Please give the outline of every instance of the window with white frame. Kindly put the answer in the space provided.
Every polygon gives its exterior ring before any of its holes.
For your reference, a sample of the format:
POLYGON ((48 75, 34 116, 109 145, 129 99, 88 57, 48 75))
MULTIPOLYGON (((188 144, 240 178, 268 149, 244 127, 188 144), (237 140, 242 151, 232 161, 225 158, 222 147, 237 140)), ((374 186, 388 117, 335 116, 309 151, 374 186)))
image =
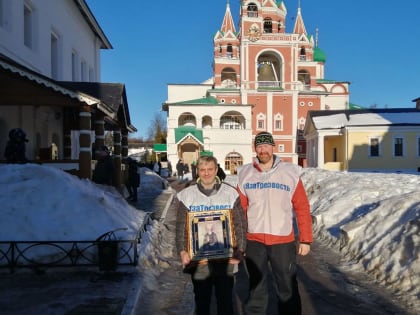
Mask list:
POLYGON ((72 68, 72 81, 78 81, 77 78, 78 80, 77 74, 78 76, 78 56, 76 52, 74 51, 73 51, 71 56, 72 68))
POLYGON ((369 140, 369 156, 372 157, 379 157, 381 153, 380 138, 381 137, 370 137, 369 140))
POLYGON ((239 117, 230 115, 225 115, 221 118, 220 123, 220 128, 223 129, 242 129, 242 127, 241 122, 239 117))
POLYGON ((83 60, 81 63, 81 81, 87 81, 87 75, 88 77, 87 69, 87 65, 86 61, 83 60))
POLYGON ((33 22, 34 24, 33 17, 33 9, 28 5, 30 4, 25 3, 24 6, 24 22, 23 20, 24 26, 24 45, 29 48, 33 48, 33 22))
POLYGON ((56 80, 60 79, 59 78, 59 51, 59 38, 57 34, 53 32, 51 34, 51 61, 51 77, 56 80))
POLYGON ((278 147, 278 152, 283 153, 285 150, 284 144, 279 144, 278 147))
POLYGON ((274 117, 274 129, 280 131, 284 130, 283 129, 283 115, 282 115, 279 113, 277 113, 274 117))
POLYGON ((404 142, 405 142, 403 137, 398 136, 393 138, 393 153, 394 157, 403 157, 404 155, 404 142))
POLYGON ((261 113, 257 115, 257 123, 256 121, 257 130, 265 130, 266 122, 266 116, 263 114, 261 113))
POLYGON ((94 72, 92 67, 89 67, 89 82, 93 82, 95 81, 94 72))
POLYGON ((179 119, 180 121, 179 126, 196 126, 196 119, 194 115, 190 114, 186 113, 188 114, 183 114, 179 119))

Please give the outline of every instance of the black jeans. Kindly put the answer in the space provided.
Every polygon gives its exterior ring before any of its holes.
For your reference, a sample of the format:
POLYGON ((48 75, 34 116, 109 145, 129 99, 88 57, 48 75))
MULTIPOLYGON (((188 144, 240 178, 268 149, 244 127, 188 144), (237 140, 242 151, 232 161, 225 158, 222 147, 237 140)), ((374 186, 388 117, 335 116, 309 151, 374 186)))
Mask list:
POLYGON ((217 315, 233 315, 233 296, 234 276, 221 275, 219 276, 210 276, 204 279, 197 280, 192 277, 192 281, 194 290, 196 309, 195 315, 210 315, 210 309, 212 294, 213 286, 215 290, 215 295, 217 303, 217 315))
POLYGON ((139 188, 129 184, 126 184, 127 189, 129 194, 129 198, 133 200, 133 201, 137 201, 137 188, 139 188))
POLYGON ((249 295, 245 307, 247 315, 255 314, 256 315, 262 315, 267 314, 268 300, 268 284, 267 282, 268 262, 270 262, 276 292, 278 299, 278 313, 284 315, 301 315, 301 302, 296 275, 297 268, 296 263, 296 246, 294 242, 285 244, 267 245, 253 241, 248 241, 246 255, 246 264, 249 275, 249 295))

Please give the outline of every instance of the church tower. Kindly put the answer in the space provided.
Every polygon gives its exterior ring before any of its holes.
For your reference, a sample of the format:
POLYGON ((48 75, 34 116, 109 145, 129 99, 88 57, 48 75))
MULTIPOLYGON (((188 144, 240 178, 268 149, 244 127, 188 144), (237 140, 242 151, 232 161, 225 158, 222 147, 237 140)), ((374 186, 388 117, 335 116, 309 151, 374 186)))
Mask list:
POLYGON ((348 108, 349 95, 347 82, 325 81, 324 76, 325 54, 318 48, 314 36, 307 33, 300 5, 298 6, 292 33, 286 33, 286 17, 288 12, 284 1, 262 0, 241 1, 239 31, 236 31, 228 2, 221 28, 214 37, 214 60, 213 64, 214 76, 214 90, 209 92, 221 102, 237 104, 253 104, 251 124, 253 137, 259 132, 266 130, 272 133, 276 142, 275 153, 285 160, 303 165, 305 160, 305 143, 302 134, 308 110, 341 109, 348 108), (236 89, 228 93, 225 89, 236 89))
POLYGON ((167 124, 168 128, 167 145, 168 158, 173 165, 181 158, 189 163, 204 154, 213 154, 228 173, 234 174, 238 166, 251 162, 253 155, 253 138, 261 131, 268 131, 272 133, 275 141, 274 153, 283 160, 304 166, 306 165, 306 142, 303 135, 308 110, 348 109, 349 99, 349 82, 324 79, 326 55, 318 46, 318 35, 309 34, 305 25, 299 0, 291 31, 287 31, 287 10, 285 1, 263 0, 237 0, 240 4, 238 28, 236 28, 229 0, 227 0, 225 12, 221 25, 213 37, 213 48, 212 77, 199 84, 168 85, 168 99, 161 108, 168 113, 167 124))

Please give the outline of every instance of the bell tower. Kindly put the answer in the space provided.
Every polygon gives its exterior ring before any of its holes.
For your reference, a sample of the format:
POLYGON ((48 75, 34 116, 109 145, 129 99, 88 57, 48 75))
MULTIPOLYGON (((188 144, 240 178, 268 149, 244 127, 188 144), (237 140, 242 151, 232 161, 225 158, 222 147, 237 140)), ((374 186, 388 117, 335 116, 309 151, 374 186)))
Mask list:
POLYGON ((240 42, 239 35, 236 31, 230 8, 229 0, 228 0, 223 21, 220 30, 218 30, 213 39, 214 46, 213 75, 214 87, 221 88, 235 88, 239 87, 240 81, 240 61, 239 57, 240 47, 240 42))
POLYGON ((306 156, 306 141, 302 136, 309 110, 348 109, 349 101, 349 82, 324 79, 325 54, 318 46, 318 33, 316 39, 307 31, 299 1, 294 16, 294 24, 288 33, 286 24, 288 12, 285 1, 271 0, 235 0, 239 5, 239 22, 236 27, 232 16, 231 7, 232 1, 226 0, 225 13, 220 27, 213 38, 213 50, 212 77, 198 85, 191 85, 186 89, 182 86, 171 88, 165 108, 168 112, 168 140, 168 154, 173 157, 174 164, 180 155, 178 145, 183 131, 193 127, 197 134, 202 134, 202 149, 212 153, 224 162, 225 169, 234 173, 237 166, 251 161, 254 154, 252 145, 254 136, 261 131, 272 132, 275 143, 274 153, 285 161, 305 166, 306 156), (180 100, 178 95, 185 95, 186 100, 180 100))

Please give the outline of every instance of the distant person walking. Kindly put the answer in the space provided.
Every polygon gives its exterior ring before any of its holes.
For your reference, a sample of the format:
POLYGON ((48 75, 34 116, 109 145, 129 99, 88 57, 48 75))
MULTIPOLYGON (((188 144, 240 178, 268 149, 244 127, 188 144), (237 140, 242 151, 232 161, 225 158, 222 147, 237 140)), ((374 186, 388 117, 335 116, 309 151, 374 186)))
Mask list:
POLYGON ((20 128, 14 128, 9 131, 9 139, 6 145, 4 156, 8 163, 12 163, 21 164, 29 162, 26 157, 26 142, 29 142, 26 138, 26 133, 20 128))
POLYGON ((160 175, 161 165, 162 164, 158 161, 157 161, 154 163, 153 170, 156 174, 160 175))
POLYGON ((194 182, 197 178, 197 168, 196 161, 194 161, 191 163, 191 167, 192 179, 194 182))
POLYGON ((221 167, 220 164, 217 164, 218 169, 217 174, 217 178, 218 176, 220 180, 223 181, 225 180, 226 176, 225 172, 224 171, 221 167))
POLYGON ((138 188, 140 185, 140 175, 138 172, 138 166, 137 161, 129 157, 127 157, 126 161, 128 168, 128 176, 126 186, 129 193, 129 197, 127 198, 128 200, 133 202, 137 202, 138 198, 138 188))
POLYGON ((177 173, 178 182, 182 182, 183 181, 184 169, 184 164, 182 159, 179 159, 176 165, 176 169, 177 173))
POLYGON ((108 148, 105 146, 101 146, 96 152, 97 163, 93 172, 92 180, 98 184, 108 185, 112 185, 114 172, 114 166, 113 161, 108 148))
POLYGON ((267 314, 268 301, 267 272, 270 264, 273 275, 278 301, 278 309, 280 314, 295 315, 301 315, 301 301, 298 289, 296 258, 296 253, 303 256, 308 254, 313 240, 310 206, 304 187, 300 178, 298 166, 290 163, 282 162, 279 157, 273 154, 275 143, 271 134, 267 132, 261 132, 255 136, 255 151, 257 156, 253 163, 247 164, 238 169, 238 187, 242 205, 245 209, 248 222, 246 261, 249 277, 249 294, 245 308, 247 315, 258 315, 267 314), (294 215, 297 219, 298 231, 294 231, 293 224, 294 215), (295 232, 299 232, 299 243, 296 249, 295 232))

